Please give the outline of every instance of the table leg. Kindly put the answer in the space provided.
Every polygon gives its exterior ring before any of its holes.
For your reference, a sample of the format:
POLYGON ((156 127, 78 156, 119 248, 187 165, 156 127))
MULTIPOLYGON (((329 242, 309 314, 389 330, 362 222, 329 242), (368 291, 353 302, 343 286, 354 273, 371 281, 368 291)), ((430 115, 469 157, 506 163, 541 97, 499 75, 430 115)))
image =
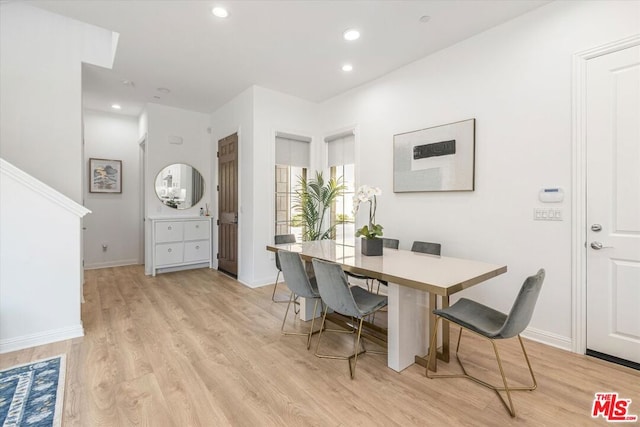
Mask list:
MULTIPOLYGON (((441 319, 442 331, 442 351, 440 359, 448 363, 450 359, 450 328, 448 320, 441 319)), ((441 308, 449 308, 449 296, 441 296, 441 308)))
POLYGON ((425 332, 427 320, 427 293, 416 289, 398 285, 390 282, 388 288, 388 367, 399 372, 411 365, 415 362, 415 355, 425 354, 428 345, 427 336, 425 332))
MULTIPOLYGON (((436 358, 448 363, 450 359, 450 333, 449 322, 443 319, 442 318, 441 323, 441 351, 436 351, 436 358)), ((434 326, 436 322, 436 316, 433 312, 433 310, 437 309, 438 295, 431 293, 429 295, 429 315, 428 342, 431 343, 433 338, 434 330, 434 326)), ((441 296, 441 308, 445 308, 449 307, 449 296, 441 296)), ((432 359, 429 369, 435 372, 437 368, 435 359, 432 359)), ((439 343, 436 339, 436 349, 439 343)), ((438 330, 434 332, 438 335, 438 330)), ((428 361, 424 360, 426 364, 428 361)))
MULTIPOLYGON (((435 331, 434 327, 436 320, 436 315, 432 313, 437 307, 437 295, 429 292, 429 315, 428 338, 428 342, 430 346, 433 341, 434 331, 437 335, 437 331, 435 331)), ((435 372, 437 369, 436 360, 439 356, 436 350, 436 358, 431 359, 429 369, 435 372)), ((438 345, 437 340, 435 343, 436 349, 438 345)), ((429 361, 426 362, 429 363, 429 361)))

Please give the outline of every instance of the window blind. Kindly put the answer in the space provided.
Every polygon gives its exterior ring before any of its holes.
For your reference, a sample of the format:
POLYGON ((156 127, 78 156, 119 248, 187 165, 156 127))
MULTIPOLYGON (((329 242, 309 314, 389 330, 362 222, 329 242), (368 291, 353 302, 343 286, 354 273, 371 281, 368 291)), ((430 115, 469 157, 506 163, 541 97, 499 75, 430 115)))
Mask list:
POLYGON ((347 164, 355 164, 355 138, 353 130, 352 130, 324 138, 327 144, 328 154, 328 166, 330 167, 347 164))
POLYGON ((310 146, 311 138, 303 136, 277 132, 275 141, 276 143, 276 150, 275 163, 279 165, 285 165, 309 168, 310 160, 310 146))

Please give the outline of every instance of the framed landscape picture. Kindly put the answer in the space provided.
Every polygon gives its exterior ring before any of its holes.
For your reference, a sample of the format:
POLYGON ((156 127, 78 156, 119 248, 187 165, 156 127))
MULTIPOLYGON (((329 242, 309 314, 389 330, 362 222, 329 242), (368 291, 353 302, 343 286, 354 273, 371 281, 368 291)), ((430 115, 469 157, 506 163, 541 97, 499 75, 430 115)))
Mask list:
POLYGON ((460 191, 474 191, 475 153, 475 119, 462 121, 415 131, 394 135, 394 192, 460 191))
POLYGON ((117 160, 103 159, 89 158, 89 193, 122 193, 122 160, 117 160))

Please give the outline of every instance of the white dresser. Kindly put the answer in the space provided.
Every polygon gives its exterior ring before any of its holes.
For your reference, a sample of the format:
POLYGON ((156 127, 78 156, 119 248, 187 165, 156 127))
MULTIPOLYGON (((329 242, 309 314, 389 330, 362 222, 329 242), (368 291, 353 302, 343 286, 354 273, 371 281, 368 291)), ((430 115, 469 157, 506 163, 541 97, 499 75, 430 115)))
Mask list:
POLYGON ((198 217, 150 217, 152 238, 152 273, 154 277, 159 270, 175 271, 184 268, 208 267, 212 269, 211 246, 211 217, 198 217))

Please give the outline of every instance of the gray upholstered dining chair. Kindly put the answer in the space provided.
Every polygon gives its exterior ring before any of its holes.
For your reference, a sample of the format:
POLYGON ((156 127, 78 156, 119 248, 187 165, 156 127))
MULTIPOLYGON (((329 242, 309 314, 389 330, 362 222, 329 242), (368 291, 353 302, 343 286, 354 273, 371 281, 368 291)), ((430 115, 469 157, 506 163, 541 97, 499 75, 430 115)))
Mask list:
POLYGON ((435 255, 441 255, 441 244, 437 243, 417 241, 414 241, 412 245, 411 251, 416 252, 435 255))
POLYGON ((383 247, 387 248, 398 249, 399 247, 399 239, 387 238, 384 237, 382 238, 383 242, 383 247))
MULTIPOLYGON (((280 274, 282 271, 281 267, 278 253, 276 253, 275 258, 275 262, 277 270, 278 270, 272 294, 272 301, 279 303, 285 303, 289 300, 275 300, 276 287, 277 289, 280 274)), ((296 239, 294 234, 286 234, 282 235, 274 235, 274 244, 296 243, 296 239)))
POLYGON ((505 314, 486 306, 463 297, 450 307, 432 311, 436 316, 433 338, 429 350, 426 372, 426 376, 430 378, 467 378, 489 389, 494 390, 511 416, 515 418, 515 411, 511 397, 511 391, 532 391, 538 386, 520 334, 528 325, 532 316, 541 287, 545 277, 545 269, 540 269, 537 274, 527 278, 524 282, 509 313, 505 314), (478 378, 468 374, 458 356, 463 328, 489 340, 492 345, 503 382, 503 386, 492 385, 478 378), (436 363, 436 334, 438 323, 442 319, 457 324, 460 328, 456 350, 456 358, 462 369, 463 374, 447 375, 429 375, 429 366, 436 363), (504 372, 495 340, 512 338, 517 336, 532 379, 532 385, 524 387, 509 387, 504 372), (502 391, 506 392, 508 404, 500 393, 502 391))
POLYGON ((302 259, 298 253, 279 250, 278 253, 285 283, 291 292, 290 296, 281 327, 281 333, 285 335, 298 335, 307 336, 307 349, 310 349, 311 338, 314 333, 314 329, 315 316, 320 298, 315 278, 309 279, 306 272, 302 259), (285 331, 285 325, 290 307, 294 300, 297 296, 315 300, 313 315, 310 328, 307 333, 289 332, 285 331))
MULTIPOLYGON (((351 380, 355 377, 358 355, 367 351, 361 341, 361 337, 364 318, 374 313, 387 305, 387 297, 378 295, 356 286, 350 287, 341 266, 335 263, 314 259, 312 261, 317 281, 318 289, 324 305, 322 322, 316 348, 315 355, 321 358, 348 360, 351 380), (352 355, 345 356, 322 354, 318 352, 327 315, 329 309, 345 316, 349 316, 359 320, 354 343, 354 351, 352 355), (353 358, 353 367, 350 363, 353 358), (359 349, 362 343, 362 350, 359 349)), ((370 353, 386 354, 386 353, 369 350, 370 353)))

